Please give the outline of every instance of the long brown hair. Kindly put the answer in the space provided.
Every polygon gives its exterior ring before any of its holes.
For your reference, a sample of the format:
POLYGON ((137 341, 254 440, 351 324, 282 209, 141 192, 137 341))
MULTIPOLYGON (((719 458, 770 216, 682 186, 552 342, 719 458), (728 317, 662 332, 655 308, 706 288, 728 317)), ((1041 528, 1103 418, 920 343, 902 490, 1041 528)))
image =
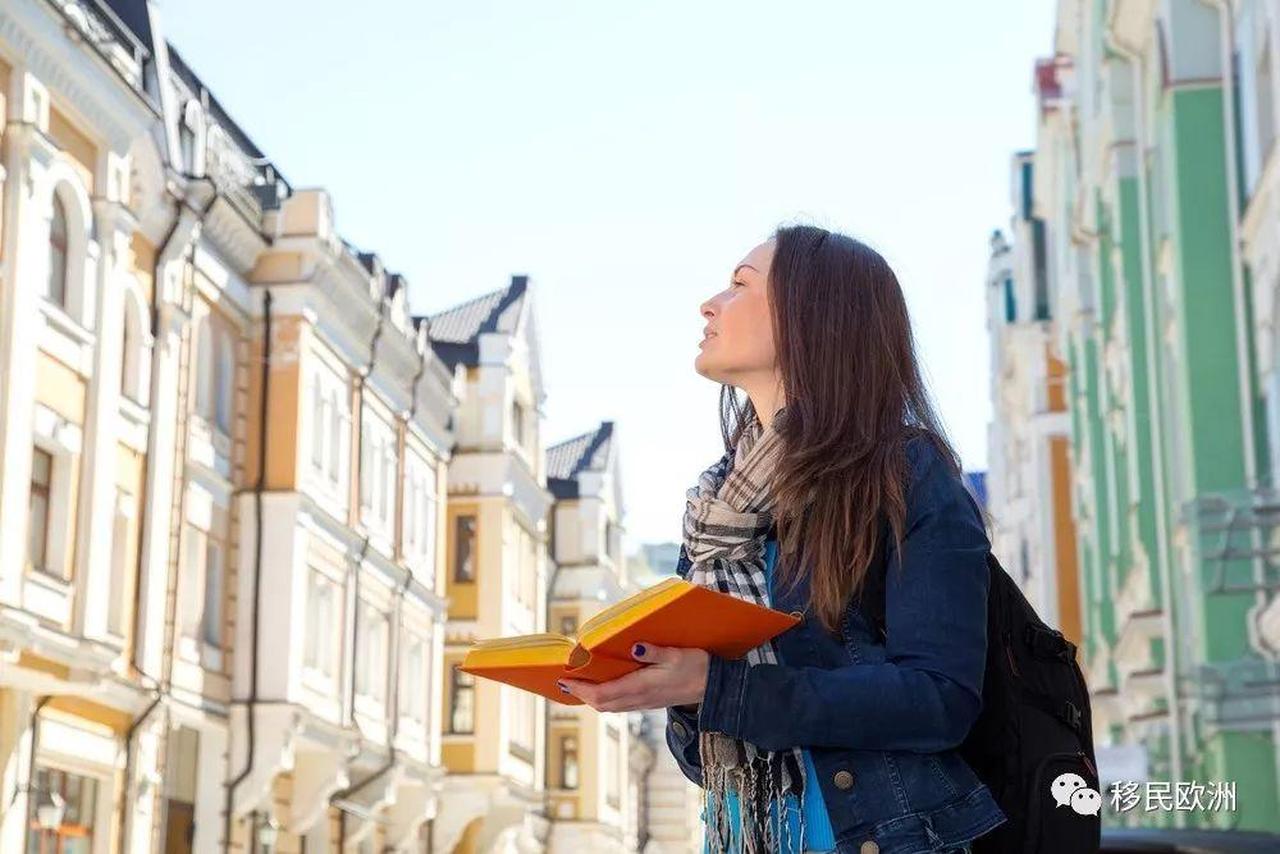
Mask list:
MULTIPOLYGON (((778 581, 794 585, 804 565, 809 568, 810 605, 826 629, 835 631, 848 598, 860 591, 884 524, 899 545, 905 534, 907 472, 906 441, 918 435, 933 443, 957 475, 960 465, 942 430, 920 372, 907 307, 896 276, 881 255, 852 237, 809 225, 779 227, 768 282, 775 346, 787 404, 773 425, 784 445, 775 473, 775 518, 779 543, 778 581)), ((744 427, 759 416, 726 384, 720 392, 721 427, 727 448, 735 447, 744 427)))

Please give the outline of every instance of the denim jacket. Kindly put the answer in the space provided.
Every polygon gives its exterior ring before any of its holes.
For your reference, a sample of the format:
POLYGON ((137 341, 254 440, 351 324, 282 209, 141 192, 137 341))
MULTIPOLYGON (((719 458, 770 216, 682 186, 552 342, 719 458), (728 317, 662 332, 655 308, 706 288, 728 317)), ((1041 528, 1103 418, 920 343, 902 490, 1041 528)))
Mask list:
MULTIPOLYGON (((956 751, 979 713, 986 647, 987 538, 982 520, 961 482, 931 443, 914 438, 907 447, 910 476, 900 569, 892 537, 885 538, 879 553, 890 569, 885 576, 885 639, 882 643, 855 596, 845 608, 839 638, 826 631, 805 605, 808 591, 805 572, 792 591, 774 585, 772 607, 801 614, 802 622, 777 637, 779 664, 749 666, 744 659, 728 660, 712 654, 704 699, 696 709, 669 708, 666 740, 684 774, 701 784, 698 730, 721 732, 772 751, 801 746, 810 750, 840 852, 895 854, 942 851, 964 845, 1005 820, 994 798, 956 751)), ((676 572, 684 578, 691 565, 682 547, 676 572)))

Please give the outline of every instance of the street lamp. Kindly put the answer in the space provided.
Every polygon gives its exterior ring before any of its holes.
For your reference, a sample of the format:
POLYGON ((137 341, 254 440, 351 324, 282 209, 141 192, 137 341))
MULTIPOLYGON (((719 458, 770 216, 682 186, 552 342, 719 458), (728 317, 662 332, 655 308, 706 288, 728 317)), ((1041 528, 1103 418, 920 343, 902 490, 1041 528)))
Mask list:
POLYGON ((278 839, 279 826, 272 817, 267 816, 265 820, 259 827, 257 833, 258 842, 267 853, 273 851, 278 839))
POLYGON ((66 804, 63 798, 56 792, 50 792, 43 789, 33 788, 30 793, 36 797, 35 810, 36 820, 41 829, 47 831, 55 831, 62 825, 66 810, 66 804))

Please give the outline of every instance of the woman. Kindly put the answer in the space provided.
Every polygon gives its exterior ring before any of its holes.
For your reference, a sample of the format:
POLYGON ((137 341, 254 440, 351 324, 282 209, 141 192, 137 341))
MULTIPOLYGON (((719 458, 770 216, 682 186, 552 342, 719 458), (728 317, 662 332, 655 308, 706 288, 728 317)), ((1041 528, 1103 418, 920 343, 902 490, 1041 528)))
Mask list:
POLYGON ((920 375, 904 298, 894 274, 880 255, 850 237, 810 226, 783 227, 741 261, 726 288, 700 306, 707 325, 694 368, 722 385, 721 420, 727 451, 688 492, 680 576, 803 617, 800 624, 734 661, 700 650, 637 645, 632 654, 649 666, 605 684, 564 679, 561 687, 602 712, 668 708, 667 741, 684 773, 706 789, 707 841, 712 850, 857 852, 864 854, 967 851, 969 842, 1005 820, 992 795, 956 752, 980 710, 985 648, 988 541, 981 516, 962 485, 956 456, 943 438, 920 375), (884 596, 883 635, 872 626, 864 598, 884 596), (741 406, 735 388, 749 399, 741 406))

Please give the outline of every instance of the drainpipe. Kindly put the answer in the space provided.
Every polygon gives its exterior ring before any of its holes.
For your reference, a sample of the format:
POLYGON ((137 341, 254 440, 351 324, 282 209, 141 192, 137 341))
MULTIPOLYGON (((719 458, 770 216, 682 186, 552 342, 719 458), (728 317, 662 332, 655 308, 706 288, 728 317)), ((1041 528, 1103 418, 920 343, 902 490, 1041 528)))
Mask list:
POLYGON ((263 303, 264 323, 262 369, 259 417, 258 476, 253 490, 255 506, 255 541, 250 659, 250 688, 246 703, 246 752, 245 763, 238 775, 226 784, 223 851, 230 852, 233 821, 234 794, 237 788, 252 772, 255 762, 256 731, 255 708, 258 698, 258 667, 260 647, 260 616, 262 600, 263 516, 263 493, 266 487, 266 465, 268 446, 268 412, 272 345, 272 293, 269 288, 264 291, 263 303))
MULTIPOLYGON (((356 694, 356 669, 358 657, 360 569, 366 556, 371 538, 367 530, 363 537, 360 550, 350 567, 353 594, 352 601, 351 663, 348 681, 348 716, 354 728, 363 735, 356 716, 355 702, 356 694)), ((369 360, 358 372, 359 403, 361 408, 359 415, 363 414, 364 387, 377 362, 378 346, 382 332, 385 312, 379 303, 377 321, 369 347, 369 360)), ((358 421, 357 464, 362 469, 364 464, 363 451, 365 434, 362 416, 358 421)), ((339 850, 345 845, 346 827, 346 810, 339 807, 339 850)), ((329 801, 331 805, 358 788, 350 786, 330 796, 329 801)), ((362 510, 359 484, 357 480, 357 514, 362 510)), ((371 781, 372 777, 359 783, 358 787, 363 787, 371 781)), ((380 769, 375 776, 382 774, 380 769)))
MULTIPOLYGON (((157 345, 160 307, 161 266, 177 236, 184 209, 195 211, 197 224, 202 224, 221 194, 216 184, 210 178, 182 173, 183 179, 205 181, 212 190, 211 199, 198 211, 189 205, 187 193, 175 198, 173 220, 162 241, 152 269, 152 290, 149 322, 151 327, 152 344, 150 386, 150 403, 153 407, 163 390, 159 386, 159 349, 157 345)), ((133 640, 129 663, 132 669, 156 685, 160 685, 160 680, 146 673, 138 661, 138 638, 140 631, 140 621, 144 556, 140 540, 135 569, 132 618, 133 640)), ((146 485, 155 456, 149 441, 148 453, 144 455, 143 487, 139 499, 139 507, 146 506, 146 485)), ((191 263, 188 256, 186 262, 191 263)))
POLYGON ((133 761, 133 745, 136 732, 161 703, 164 696, 163 692, 157 691, 152 701, 146 708, 131 724, 124 736, 125 752, 125 764, 122 773, 123 783, 121 789, 122 795, 118 800, 116 809, 118 834, 117 851, 127 851, 128 798, 124 793, 128 792, 131 781, 133 761))
MULTIPOLYGON (((194 211, 197 225, 202 225, 221 193, 216 184, 208 177, 179 173, 186 181, 203 181, 211 188, 212 194, 208 202, 198 210, 192 207, 185 192, 175 199, 173 220, 162 241, 152 269, 152 286, 150 320, 152 339, 151 370, 149 399, 153 407, 163 390, 159 386, 159 348, 157 344, 160 306, 161 266, 177 236, 184 210, 194 211)), ((163 673, 160 679, 147 673, 138 658, 143 574, 145 554, 140 536, 135 566, 132 616, 132 638, 129 660, 130 668, 152 684, 155 695, 151 703, 131 723, 125 734, 125 763, 122 774, 121 793, 127 793, 132 785, 133 761, 133 740, 137 731, 169 692, 169 677, 163 673)), ((148 452, 144 455, 139 507, 147 506, 146 486, 155 455, 149 439, 148 452)), ((127 797, 122 795, 117 809, 118 819, 117 823, 120 849, 124 850, 128 822, 127 797)), ((166 625, 173 625, 177 599, 166 597, 166 625)), ((185 265, 192 263, 188 249, 183 252, 185 265)), ((150 428, 149 437, 154 435, 154 428, 150 428)))
MULTIPOLYGON (((29 717, 30 744, 28 772, 26 790, 28 794, 28 802, 26 806, 27 816, 26 826, 29 827, 33 816, 33 809, 31 801, 31 794, 33 790, 35 777, 35 768, 39 729, 39 715, 45 705, 54 698, 50 695, 45 695, 38 700, 29 717)), ((23 788, 20 784, 16 784, 9 803, 10 807, 16 801, 23 788)), ((24 836, 26 831, 24 826, 24 836)))
MULTIPOLYGON (((1174 780, 1182 780, 1182 725, 1178 699, 1177 677, 1179 656, 1173 616, 1172 579, 1168 542, 1163 461, 1163 438, 1160 429, 1152 429, 1151 433, 1156 509, 1157 563, 1163 598, 1161 609, 1166 661, 1165 691, 1169 707, 1171 775, 1174 780)), ((1146 165, 1147 142, 1144 61, 1140 52, 1123 44, 1106 30, 1107 43, 1130 67, 1133 77, 1135 124, 1135 142, 1138 150, 1137 165, 1139 227, 1147 363, 1151 371, 1159 364, 1156 343, 1160 336, 1155 321, 1155 291, 1151 267, 1150 222, 1146 165)), ((1183 815, 1174 813, 1175 826, 1181 827, 1185 824, 1183 815)), ((1152 383, 1153 397, 1162 396, 1159 383, 1152 383)))

